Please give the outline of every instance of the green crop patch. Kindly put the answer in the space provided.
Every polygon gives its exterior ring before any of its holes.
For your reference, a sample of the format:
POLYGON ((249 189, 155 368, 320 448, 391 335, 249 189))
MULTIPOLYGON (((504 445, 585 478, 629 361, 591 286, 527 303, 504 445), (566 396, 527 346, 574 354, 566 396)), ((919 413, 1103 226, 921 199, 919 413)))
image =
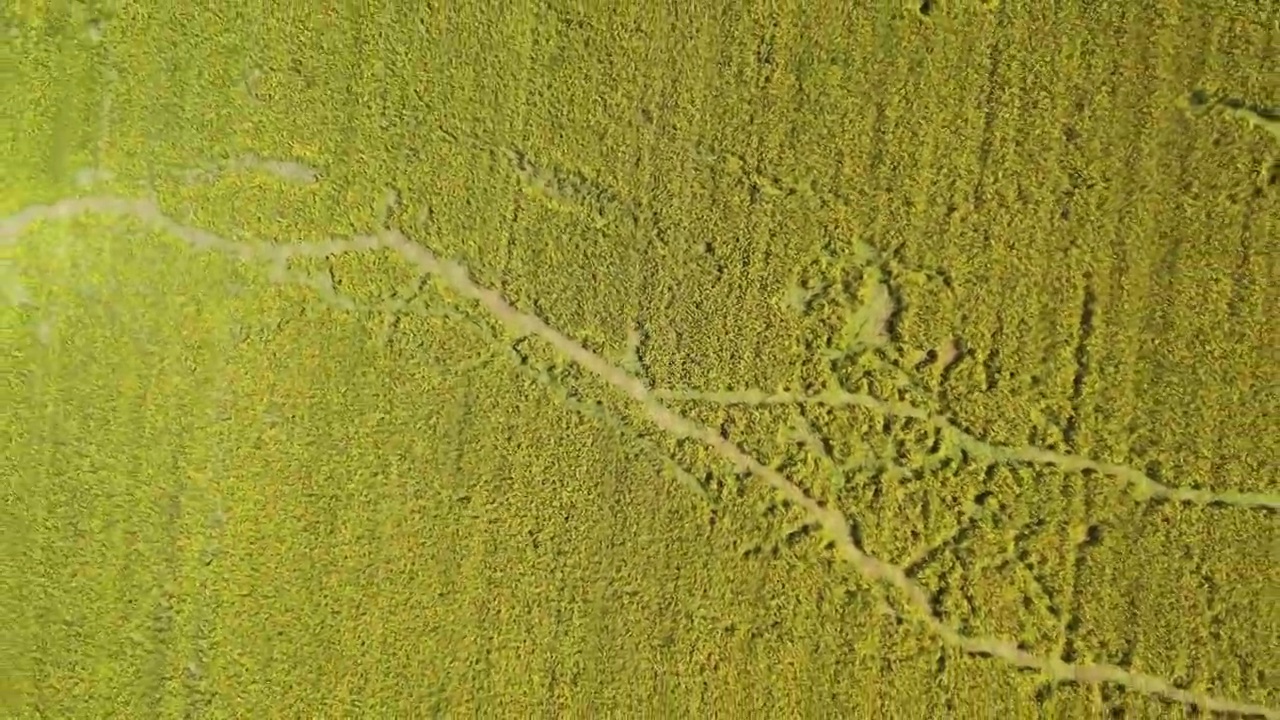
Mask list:
POLYGON ((0 338, 7 446, 0 469, 0 711, 7 717, 1249 717, 1280 718, 1280 548, 1277 147, 1275 32, 1280 13, 1263 3, 1026 3, 940 1, 876 3, 585 4, 243 3, 19 2, 0 13, 7 97, 0 107, 0 338))

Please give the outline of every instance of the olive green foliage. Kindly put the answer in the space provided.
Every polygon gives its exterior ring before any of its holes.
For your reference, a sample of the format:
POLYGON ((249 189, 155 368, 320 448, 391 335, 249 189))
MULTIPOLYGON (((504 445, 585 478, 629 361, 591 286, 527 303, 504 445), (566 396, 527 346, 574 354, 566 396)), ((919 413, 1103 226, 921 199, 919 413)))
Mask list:
POLYGON ((0 472, 0 710, 6 717, 1191 717, 1216 708, 1280 718, 1280 480, 1279 244, 1275 48, 1280 6, 1251 2, 516 3, 18 2, 0 11, 0 279, 4 454, 0 472))

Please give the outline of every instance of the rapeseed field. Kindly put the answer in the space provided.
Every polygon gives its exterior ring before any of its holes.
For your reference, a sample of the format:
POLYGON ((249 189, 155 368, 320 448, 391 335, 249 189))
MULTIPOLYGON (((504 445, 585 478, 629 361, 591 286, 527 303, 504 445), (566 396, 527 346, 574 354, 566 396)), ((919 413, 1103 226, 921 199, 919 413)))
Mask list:
POLYGON ((0 13, 0 279, 4 373, 0 593, 0 713, 13 718, 661 717, 776 718, 1280 718, 1280 36, 1280 5, 1252 0, 594 3, 14 1, 0 13))

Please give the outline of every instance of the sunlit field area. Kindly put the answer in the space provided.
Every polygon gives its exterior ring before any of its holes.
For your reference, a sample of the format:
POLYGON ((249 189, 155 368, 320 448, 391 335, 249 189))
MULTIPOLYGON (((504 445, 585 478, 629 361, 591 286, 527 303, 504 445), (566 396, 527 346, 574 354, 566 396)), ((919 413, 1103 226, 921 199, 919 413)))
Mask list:
POLYGON ((0 10, 0 428, 0 716, 19 718, 552 718, 1280 718, 1280 4, 1253 0, 814 2, 15 2, 0 10))

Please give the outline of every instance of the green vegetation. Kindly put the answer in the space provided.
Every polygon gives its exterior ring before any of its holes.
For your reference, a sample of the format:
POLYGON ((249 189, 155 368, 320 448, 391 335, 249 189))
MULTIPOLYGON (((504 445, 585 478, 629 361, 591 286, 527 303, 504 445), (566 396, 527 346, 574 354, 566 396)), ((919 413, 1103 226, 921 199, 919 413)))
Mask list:
POLYGON ((1016 4, 949 1, 850 10, 839 3, 578 6, 556 2, 423 9, 413 2, 291 12, 283 2, 200 10, 183 3, 17 2, 0 13, 0 63, 15 79, 0 113, 0 272, 6 452, 0 470, 0 712, 11 717, 562 717, 1199 717, 1205 710, 1280 718, 1280 480, 1277 241, 1275 10, 1254 2, 1016 4))

